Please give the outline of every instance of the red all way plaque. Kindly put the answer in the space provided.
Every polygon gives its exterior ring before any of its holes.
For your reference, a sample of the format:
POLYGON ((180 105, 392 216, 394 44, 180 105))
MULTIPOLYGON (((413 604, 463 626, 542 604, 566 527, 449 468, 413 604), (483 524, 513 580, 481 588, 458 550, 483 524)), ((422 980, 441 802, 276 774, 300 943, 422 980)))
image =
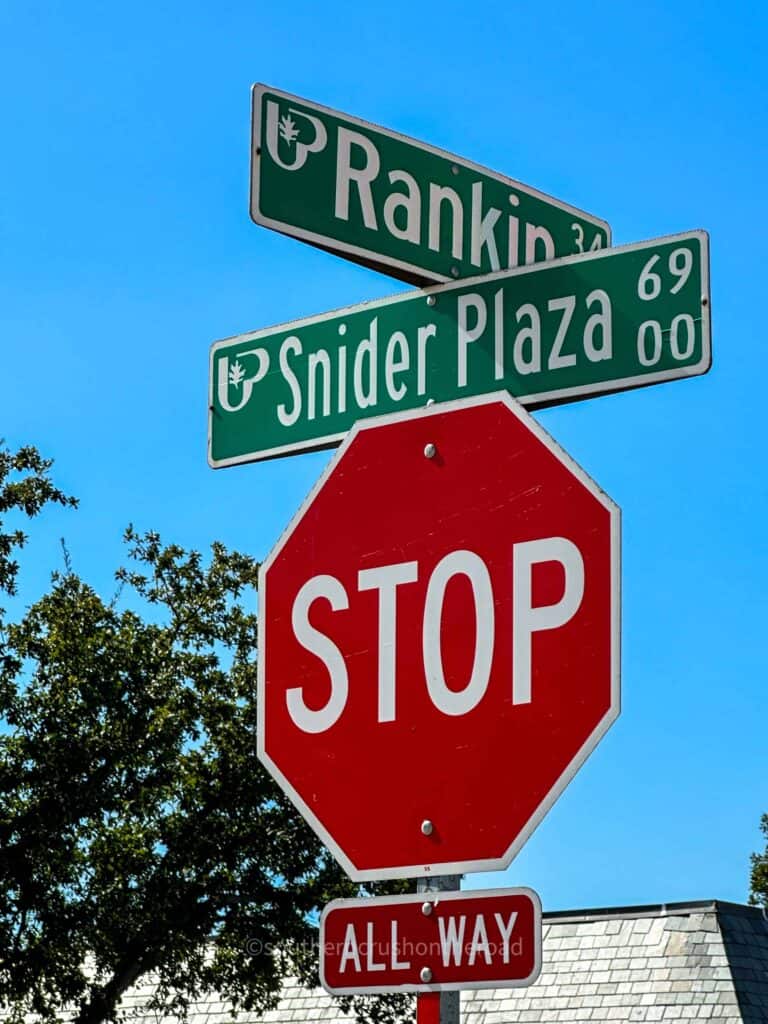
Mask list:
POLYGON ((333 900, 322 913, 320 929, 320 974, 323 987, 332 994, 378 993, 391 991, 414 992, 527 986, 537 979, 541 965, 541 905, 537 894, 526 888, 489 891, 409 894, 404 896, 333 900))

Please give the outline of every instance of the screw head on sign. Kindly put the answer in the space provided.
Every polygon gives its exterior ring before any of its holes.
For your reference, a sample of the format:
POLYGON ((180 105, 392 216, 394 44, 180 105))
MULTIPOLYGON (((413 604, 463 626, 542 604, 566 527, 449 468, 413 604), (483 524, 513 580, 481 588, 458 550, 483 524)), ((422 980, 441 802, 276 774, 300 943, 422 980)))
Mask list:
POLYGON ((425 444, 424 453, 426 458, 430 459, 434 458, 437 453, 436 445, 432 443, 425 444))
POLYGON ((432 834, 434 829, 433 821, 426 819, 421 823, 421 831, 423 835, 428 836, 432 834))
POLYGON ((428 305, 433 307, 436 303, 436 299, 434 295, 429 295, 426 300, 428 305))
POLYGON ((424 916, 431 916, 433 909, 433 904, 429 902, 424 902, 421 909, 424 916))
POLYGON ((432 979, 432 970, 428 967, 423 967, 420 972, 420 980, 424 983, 429 983, 432 979))

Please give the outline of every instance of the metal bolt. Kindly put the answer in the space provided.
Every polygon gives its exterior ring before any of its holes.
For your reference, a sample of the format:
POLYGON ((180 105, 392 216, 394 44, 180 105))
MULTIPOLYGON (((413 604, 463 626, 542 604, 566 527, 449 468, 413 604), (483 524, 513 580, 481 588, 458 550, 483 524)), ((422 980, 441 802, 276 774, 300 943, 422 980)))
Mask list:
POLYGON ((429 983, 432 979, 432 970, 428 967, 423 967, 420 972, 420 980, 424 983, 429 983))
MULTIPOLYGON (((432 459, 436 456, 437 452, 436 446, 432 443, 425 444, 424 454, 428 459, 432 459)), ((425 825, 428 824, 430 825, 430 832, 431 832, 431 822, 426 822, 422 824, 422 831, 425 831, 425 825)), ((425 834, 430 834, 426 832, 425 832, 425 834)))
POLYGON ((434 295, 429 295, 426 300, 428 305, 433 307, 436 303, 436 299, 434 295))
POLYGON ((457 175, 459 174, 459 169, 457 165, 452 165, 452 166, 451 170, 452 174, 457 175))
POLYGON ((705 306, 708 304, 708 300, 707 296, 702 296, 701 301, 702 305, 705 306))
MULTIPOLYGON (((431 835, 434 829, 433 821, 426 819, 421 823, 421 831, 423 835, 427 836, 431 835)), ((426 447, 435 447, 430 445, 429 445, 426 447)), ((426 455, 426 448, 425 453, 426 455)))
POLYGON ((433 909, 433 904, 429 902, 424 902, 422 905, 422 911, 423 915, 428 916, 432 915, 433 909))
POLYGON ((458 267, 454 266, 451 269, 451 273, 454 278, 458 277, 460 272, 458 267))

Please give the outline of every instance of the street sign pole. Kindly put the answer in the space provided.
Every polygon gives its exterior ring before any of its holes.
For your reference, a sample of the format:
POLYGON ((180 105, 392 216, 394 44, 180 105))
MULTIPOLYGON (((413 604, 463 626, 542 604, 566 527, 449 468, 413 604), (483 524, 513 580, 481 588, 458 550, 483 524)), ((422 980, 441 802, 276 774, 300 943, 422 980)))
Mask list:
MULTIPOLYGON (((417 1024, 460 1024, 460 990, 435 993, 417 993, 417 1024)), ((416 882, 416 892, 423 893, 458 891, 461 887, 461 874, 420 878, 416 882)))
POLYGON ((416 894, 331 901, 320 917, 320 981, 331 995, 416 992, 416 1024, 460 1024, 460 990, 531 985, 542 970, 541 898, 528 888, 461 893, 461 871, 504 870, 620 712, 620 510, 521 407, 533 409, 706 373, 711 366, 708 235, 698 230, 612 249, 608 224, 523 184, 431 146, 262 84, 252 89, 251 217, 256 223, 424 288, 216 342, 210 353, 208 461, 215 468, 342 444, 259 574, 258 757, 353 881, 416 877, 416 894), (503 773, 508 783, 501 804, 491 788, 503 773))
POLYGON ((443 1024, 441 1017, 442 1004, 443 1000, 450 993, 418 993, 416 999, 417 1012, 416 1013, 416 1024, 443 1024))

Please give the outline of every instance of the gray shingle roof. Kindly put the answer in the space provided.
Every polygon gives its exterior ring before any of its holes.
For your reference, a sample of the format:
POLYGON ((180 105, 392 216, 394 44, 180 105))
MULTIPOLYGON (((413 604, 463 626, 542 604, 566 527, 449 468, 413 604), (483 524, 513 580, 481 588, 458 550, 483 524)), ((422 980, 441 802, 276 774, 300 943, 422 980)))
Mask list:
POLYGON ((491 1000, 484 991, 466 995, 463 1005, 466 1024, 502 1024, 595 1021, 639 1022, 705 1020, 768 1024, 768 923, 759 910, 732 904, 711 902, 544 915, 544 967, 537 983, 526 989, 494 992, 491 1000))
MULTIPOLYGON (((717 901, 549 913, 543 916, 543 969, 537 982, 526 989, 495 989, 461 993, 461 1024, 577 1024, 585 1022, 658 1022, 712 1021, 718 1024, 768 1024, 768 917, 756 908, 717 901)), ((334 999, 320 989, 307 990, 293 983, 286 984, 278 1008, 261 1016, 241 1012, 235 1020, 240 1024, 349 1024, 334 999)), ((190 1005, 190 1024, 227 1024, 232 1018, 230 1008, 217 998, 190 1005)), ((154 1015, 141 1011, 153 989, 150 980, 127 994, 122 1005, 135 1024, 164 1024, 154 1015)))

